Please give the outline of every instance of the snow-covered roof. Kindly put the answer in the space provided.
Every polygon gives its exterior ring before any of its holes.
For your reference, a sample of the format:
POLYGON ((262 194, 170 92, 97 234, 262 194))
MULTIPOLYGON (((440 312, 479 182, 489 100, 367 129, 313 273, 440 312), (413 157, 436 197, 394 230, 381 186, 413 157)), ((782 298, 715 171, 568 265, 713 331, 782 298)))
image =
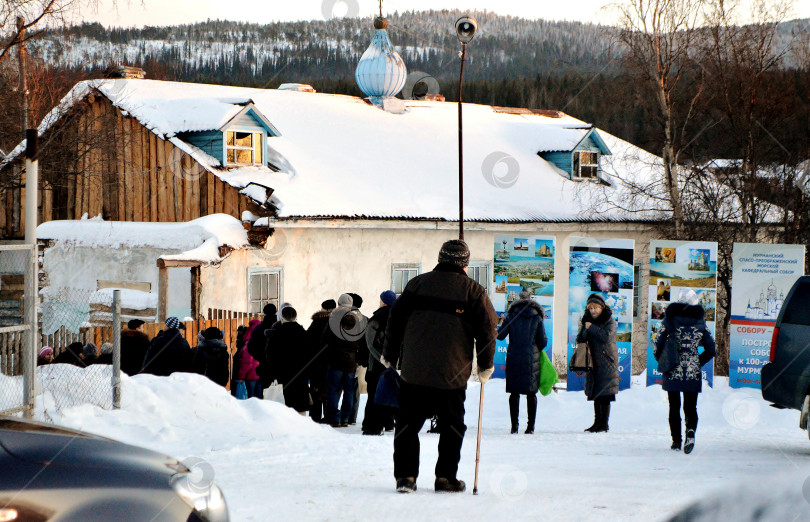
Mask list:
MULTIPOLYGON (((427 101, 405 101, 405 114, 391 114, 352 96, 135 79, 85 81, 78 84, 43 121, 39 132, 43 132, 78 100, 95 88, 123 111, 194 157, 202 166, 259 203, 264 203, 265 191, 255 186, 272 187, 279 217, 335 217, 457 220, 458 180, 457 104, 427 101), (182 140, 176 135, 195 129, 211 129, 242 108, 249 99, 281 134, 268 139, 267 160, 280 171, 262 167, 223 168, 216 159, 182 140)), ((464 104, 464 219, 483 221, 576 221, 641 219, 613 209, 596 214, 580 202, 583 185, 597 185, 567 180, 567 174, 537 154, 542 151, 571 150, 592 129, 589 124, 560 112, 553 117, 531 113, 507 113, 486 105, 464 104)), ((612 178, 611 165, 619 165, 621 177, 648 176, 657 158, 632 145, 602 131, 596 130, 614 155, 603 170, 609 183, 612 178)))
POLYGON ((231 216, 223 214, 214 214, 183 223, 124 222, 112 221, 105 221, 98 217, 90 219, 49 221, 37 226, 37 238, 69 243, 79 246, 106 248, 123 248, 150 247, 174 251, 178 250, 182 253, 161 256, 162 259, 197 261, 203 263, 215 263, 221 261, 220 247, 243 248, 249 245, 246 231, 239 220, 231 216))

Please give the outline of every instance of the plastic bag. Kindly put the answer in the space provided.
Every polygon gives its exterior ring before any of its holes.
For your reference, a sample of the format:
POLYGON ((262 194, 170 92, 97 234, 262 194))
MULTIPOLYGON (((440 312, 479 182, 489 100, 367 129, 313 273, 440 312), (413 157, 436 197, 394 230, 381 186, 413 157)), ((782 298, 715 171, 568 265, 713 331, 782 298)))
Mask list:
POLYGON ((558 377, 557 372, 549 358, 545 350, 541 350, 541 362, 539 391, 544 397, 550 394, 554 385, 558 382, 558 377))
POLYGON ((244 380, 237 380, 236 383, 236 396, 235 394, 237 400, 248 400, 248 394, 246 386, 244 380))

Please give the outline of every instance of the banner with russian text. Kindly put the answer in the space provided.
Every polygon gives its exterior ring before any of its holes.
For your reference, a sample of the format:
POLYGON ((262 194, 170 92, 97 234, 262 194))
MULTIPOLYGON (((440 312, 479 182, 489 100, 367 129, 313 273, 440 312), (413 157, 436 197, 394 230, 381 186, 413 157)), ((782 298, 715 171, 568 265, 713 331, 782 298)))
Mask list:
MULTIPOLYGON (((617 338, 620 390, 629 389, 631 382, 632 321, 633 309, 633 269, 634 241, 629 239, 603 239, 571 237, 569 256, 569 275, 568 344, 567 362, 571 359, 587 301, 589 295, 597 293, 603 296, 617 323, 617 338)), ((567 372, 567 391, 584 391, 585 373, 567 372)))
MULTIPOLYGON (((494 290, 492 298, 493 305, 499 317, 499 324, 503 321, 511 304, 517 300, 521 291, 527 291, 532 295, 532 299, 542 306, 545 314, 544 325, 548 341, 545 351, 552 361, 554 273, 555 238, 522 234, 497 234, 494 243, 494 290)), ((508 338, 497 342, 494 377, 505 378, 505 369, 508 338)))
POLYGON ((729 372, 730 386, 734 388, 750 387, 761 389, 761 369, 769 360, 771 340, 775 323, 785 297, 796 280, 804 274, 805 256, 805 246, 798 245, 735 243, 733 247, 732 263, 731 329, 729 343, 729 372))
MULTIPOLYGON (((647 386, 662 384, 662 374, 657 370, 658 364, 654 357, 654 343, 669 304, 677 301, 681 289, 690 288, 696 292, 700 305, 704 308, 706 324, 712 336, 715 336, 717 268, 717 242, 657 241, 650 241, 650 272, 648 292, 647 367, 647 386)), ((702 367, 702 374, 709 386, 713 386, 714 364, 713 360, 702 367)))

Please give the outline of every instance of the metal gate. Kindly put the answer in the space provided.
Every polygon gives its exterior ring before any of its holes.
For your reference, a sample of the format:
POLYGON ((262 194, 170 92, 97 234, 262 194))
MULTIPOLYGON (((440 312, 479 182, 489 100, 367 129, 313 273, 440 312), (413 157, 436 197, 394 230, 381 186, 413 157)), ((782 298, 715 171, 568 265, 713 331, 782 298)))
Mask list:
POLYGON ((0 243, 0 415, 7 415, 23 413, 27 416, 33 416, 34 400, 34 378, 38 348, 36 339, 37 307, 37 288, 38 266, 35 247, 31 244, 16 242, 0 243))

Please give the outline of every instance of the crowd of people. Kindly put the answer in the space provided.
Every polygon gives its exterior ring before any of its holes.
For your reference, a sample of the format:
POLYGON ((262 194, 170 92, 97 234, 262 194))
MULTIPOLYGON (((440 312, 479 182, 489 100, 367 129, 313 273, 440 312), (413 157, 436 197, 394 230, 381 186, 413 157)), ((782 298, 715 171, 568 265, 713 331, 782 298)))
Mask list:
MULTIPOLYGON (((364 300, 353 292, 323 302, 306 329, 298 321, 298 313, 290 303, 264 305, 264 318, 239 327, 232 363, 221 330, 212 326, 200 332, 193 350, 181 332, 184 326, 176 317, 167 318, 164 329, 151 341, 143 331, 143 321, 131 320, 121 336, 121 370, 129 375, 144 373, 166 376, 176 372, 196 372, 229 389, 238 399, 263 398, 264 391, 274 384, 282 387, 284 404, 316 422, 340 428, 356 423, 359 406, 358 367, 364 367, 368 393, 362 425, 363 435, 378 435, 394 430, 394 470, 397 492, 415 492, 419 468, 419 432, 429 418, 439 434, 439 455, 435 470, 435 491, 460 493, 467 486, 456 477, 466 425, 464 419, 467 382, 476 363, 478 380, 484 385, 494 372, 495 339, 509 339, 505 370, 512 434, 518 433, 520 395, 527 396, 526 434, 534 434, 544 347, 549 343, 544 326, 545 312, 525 290, 509 308, 504 318, 498 318, 485 288, 466 275, 470 253, 465 241, 454 240, 443 243, 435 269, 410 280, 399 297, 391 290, 382 291, 376 311, 368 319, 359 310, 364 300), (388 368, 396 369, 398 408, 374 400, 388 368)), ((669 307, 653 344, 670 405, 669 420, 674 450, 693 451, 697 426, 697 396, 701 389, 701 367, 714 357, 715 346, 694 291, 685 288, 669 307), (686 439, 681 435, 681 395, 686 419, 686 439)), ((585 380, 585 395, 594 405, 594 422, 585 432, 608 432, 610 411, 619 389, 617 326, 611 310, 599 292, 588 297, 576 341, 587 345, 592 363, 585 380)), ((80 366, 112 363, 112 345, 105 343, 100 350, 93 344, 73 343, 55 359, 51 347, 42 347, 39 364, 64 363, 80 366)))

